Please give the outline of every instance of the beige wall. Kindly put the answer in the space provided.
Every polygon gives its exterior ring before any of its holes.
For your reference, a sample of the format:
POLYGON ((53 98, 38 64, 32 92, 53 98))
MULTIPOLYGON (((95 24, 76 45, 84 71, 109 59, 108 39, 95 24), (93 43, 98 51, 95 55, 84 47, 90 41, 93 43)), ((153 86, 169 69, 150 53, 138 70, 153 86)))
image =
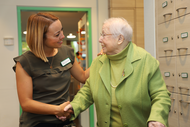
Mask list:
POLYGON ((86 7, 91 8, 92 24, 92 48, 93 58, 95 58, 97 54, 100 50, 99 48, 100 48, 98 41, 101 26, 104 20, 108 18, 108 4, 107 0, 52 0, 0 0, 0 59, 1 57, 0 68, 1 71, 0 76, 0 126, 3 127, 18 127, 19 115, 19 104, 17 96, 16 87, 15 74, 12 69, 12 67, 14 63, 12 58, 18 55, 18 40, 17 17, 17 6, 25 6, 58 7, 81 7, 85 8, 86 7), (12 46, 5 46, 4 43, 3 37, 10 37, 14 38, 14 45, 12 46))

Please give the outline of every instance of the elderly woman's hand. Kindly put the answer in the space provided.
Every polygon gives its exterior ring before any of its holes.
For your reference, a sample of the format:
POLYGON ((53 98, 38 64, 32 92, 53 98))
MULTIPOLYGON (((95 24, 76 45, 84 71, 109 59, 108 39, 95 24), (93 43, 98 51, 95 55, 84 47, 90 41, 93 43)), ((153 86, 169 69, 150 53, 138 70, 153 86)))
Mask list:
POLYGON ((62 116, 60 116, 56 115, 56 116, 59 120, 64 121, 71 118, 72 113, 73 115, 73 110, 71 104, 68 103, 70 102, 67 102, 62 104, 63 106, 64 115, 62 116), (65 105, 66 104, 68 105, 65 105))
POLYGON ((164 127, 166 126, 162 124, 162 123, 154 121, 150 121, 148 124, 148 127, 164 127))
POLYGON ((64 121, 71 118, 72 113, 73 115, 73 110, 71 109, 64 110, 65 107, 69 107, 67 106, 71 103, 68 101, 66 102, 62 103, 64 104, 59 105, 60 109, 61 109, 59 113, 55 115, 57 116, 56 117, 60 120, 64 121))

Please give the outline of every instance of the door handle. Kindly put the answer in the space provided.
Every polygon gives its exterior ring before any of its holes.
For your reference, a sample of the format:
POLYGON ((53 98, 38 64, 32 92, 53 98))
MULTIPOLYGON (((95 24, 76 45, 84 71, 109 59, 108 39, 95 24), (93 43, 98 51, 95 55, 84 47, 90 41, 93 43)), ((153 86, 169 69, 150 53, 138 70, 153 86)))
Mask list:
POLYGON ((181 8, 177 8, 176 11, 178 11, 182 9, 187 9, 187 7, 179 7, 181 8))
POLYGON ((172 15, 172 13, 167 13, 163 15, 165 17, 167 15, 172 15))

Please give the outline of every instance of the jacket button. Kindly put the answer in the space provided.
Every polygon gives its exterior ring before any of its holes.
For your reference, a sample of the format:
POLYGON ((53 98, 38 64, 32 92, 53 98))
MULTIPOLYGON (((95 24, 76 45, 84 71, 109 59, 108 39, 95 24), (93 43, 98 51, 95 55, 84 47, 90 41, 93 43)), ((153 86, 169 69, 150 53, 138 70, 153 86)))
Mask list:
POLYGON ((122 109, 122 106, 120 105, 117 106, 119 107, 117 108, 122 109))
POLYGON ((128 127, 127 123, 124 123, 124 127, 128 127))

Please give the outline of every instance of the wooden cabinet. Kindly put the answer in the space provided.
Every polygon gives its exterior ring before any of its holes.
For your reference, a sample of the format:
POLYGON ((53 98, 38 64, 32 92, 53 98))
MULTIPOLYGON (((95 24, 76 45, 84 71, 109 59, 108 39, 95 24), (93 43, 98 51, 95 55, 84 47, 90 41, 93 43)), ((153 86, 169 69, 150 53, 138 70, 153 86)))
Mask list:
POLYGON ((169 91, 173 93, 176 92, 177 92, 178 89, 176 81, 177 81, 176 78, 177 74, 176 76, 176 70, 172 68, 176 68, 176 58, 174 57, 162 57, 164 58, 160 58, 158 59, 160 63, 160 67, 161 73, 165 81, 167 87, 169 91))
POLYGON ((189 116, 190 112, 190 96, 186 95, 184 95, 180 94, 179 96, 178 94, 178 98, 179 108, 178 107, 179 112, 178 117, 179 117, 180 127, 189 127, 190 125, 190 114, 189 116))
POLYGON ((190 95, 190 84, 189 86, 190 80, 189 76, 190 72, 190 55, 185 55, 183 56, 179 56, 175 57, 177 58, 177 79, 178 89, 178 93, 183 94, 190 95))
POLYGON ((156 0, 159 2, 157 2, 158 4, 156 5, 158 10, 158 15, 157 13, 158 18, 158 22, 159 24, 164 22, 169 21, 175 17, 174 1, 172 0, 156 0))
POLYGON ((171 97, 170 95, 171 101, 171 107, 168 120, 169 126, 170 127, 178 127, 179 125, 178 114, 179 116, 178 108, 179 110, 178 105, 178 97, 177 99, 178 95, 175 93, 171 93, 171 97))
POLYGON ((175 0, 175 13, 176 17, 179 17, 190 13, 190 1, 188 0, 175 0))
MULTIPOLYGON (((136 33, 135 31, 136 35, 136 44, 139 46, 144 48, 144 8, 136 8, 136 13, 135 17, 136 15, 135 19, 136 29, 135 28, 136 33)), ((141 6, 141 4, 142 3, 138 2, 138 5, 136 6, 141 6)), ((136 1, 141 1, 143 0, 138 0, 136 1)))
POLYGON ((183 55, 190 54, 190 36, 189 38, 190 30, 190 14, 186 15, 185 15, 176 19, 175 22, 175 31, 176 45, 177 51, 178 49, 177 55, 183 55))
MULTIPOLYGON (((110 5, 111 9, 113 7, 120 7, 118 8, 123 7, 135 7, 135 5, 136 1, 134 0, 109 0, 110 5)), ((141 0, 141 1, 142 1, 143 0, 141 0)))
POLYGON ((157 43, 157 48, 159 57, 162 56, 172 56, 176 54, 174 39, 174 22, 173 20, 171 21, 165 22, 161 24, 156 28, 158 28, 157 30, 158 34, 157 39, 158 40, 157 43))
MULTIPOLYGON (((110 9, 111 18, 112 17, 122 17, 126 19, 131 26, 133 28, 135 28, 135 10, 133 9, 127 9, 123 10, 117 9, 110 9)), ((132 42, 136 41, 135 40, 135 36, 132 37, 132 42)), ((133 30, 133 32, 135 32, 134 29, 133 30)))
POLYGON ((156 16, 155 15, 156 22, 156 42, 157 56, 156 56, 160 63, 160 69, 166 84, 167 88, 171 93, 170 97, 172 102, 168 120, 169 122, 169 127, 186 127, 190 126, 190 84, 189 86, 190 80, 190 37, 189 38, 190 30, 190 0, 155 0, 156 16))
POLYGON ((141 47, 144 48, 144 1, 142 0, 109 0, 109 17, 122 17, 126 19, 131 26, 133 30, 133 33, 132 42, 141 47))

